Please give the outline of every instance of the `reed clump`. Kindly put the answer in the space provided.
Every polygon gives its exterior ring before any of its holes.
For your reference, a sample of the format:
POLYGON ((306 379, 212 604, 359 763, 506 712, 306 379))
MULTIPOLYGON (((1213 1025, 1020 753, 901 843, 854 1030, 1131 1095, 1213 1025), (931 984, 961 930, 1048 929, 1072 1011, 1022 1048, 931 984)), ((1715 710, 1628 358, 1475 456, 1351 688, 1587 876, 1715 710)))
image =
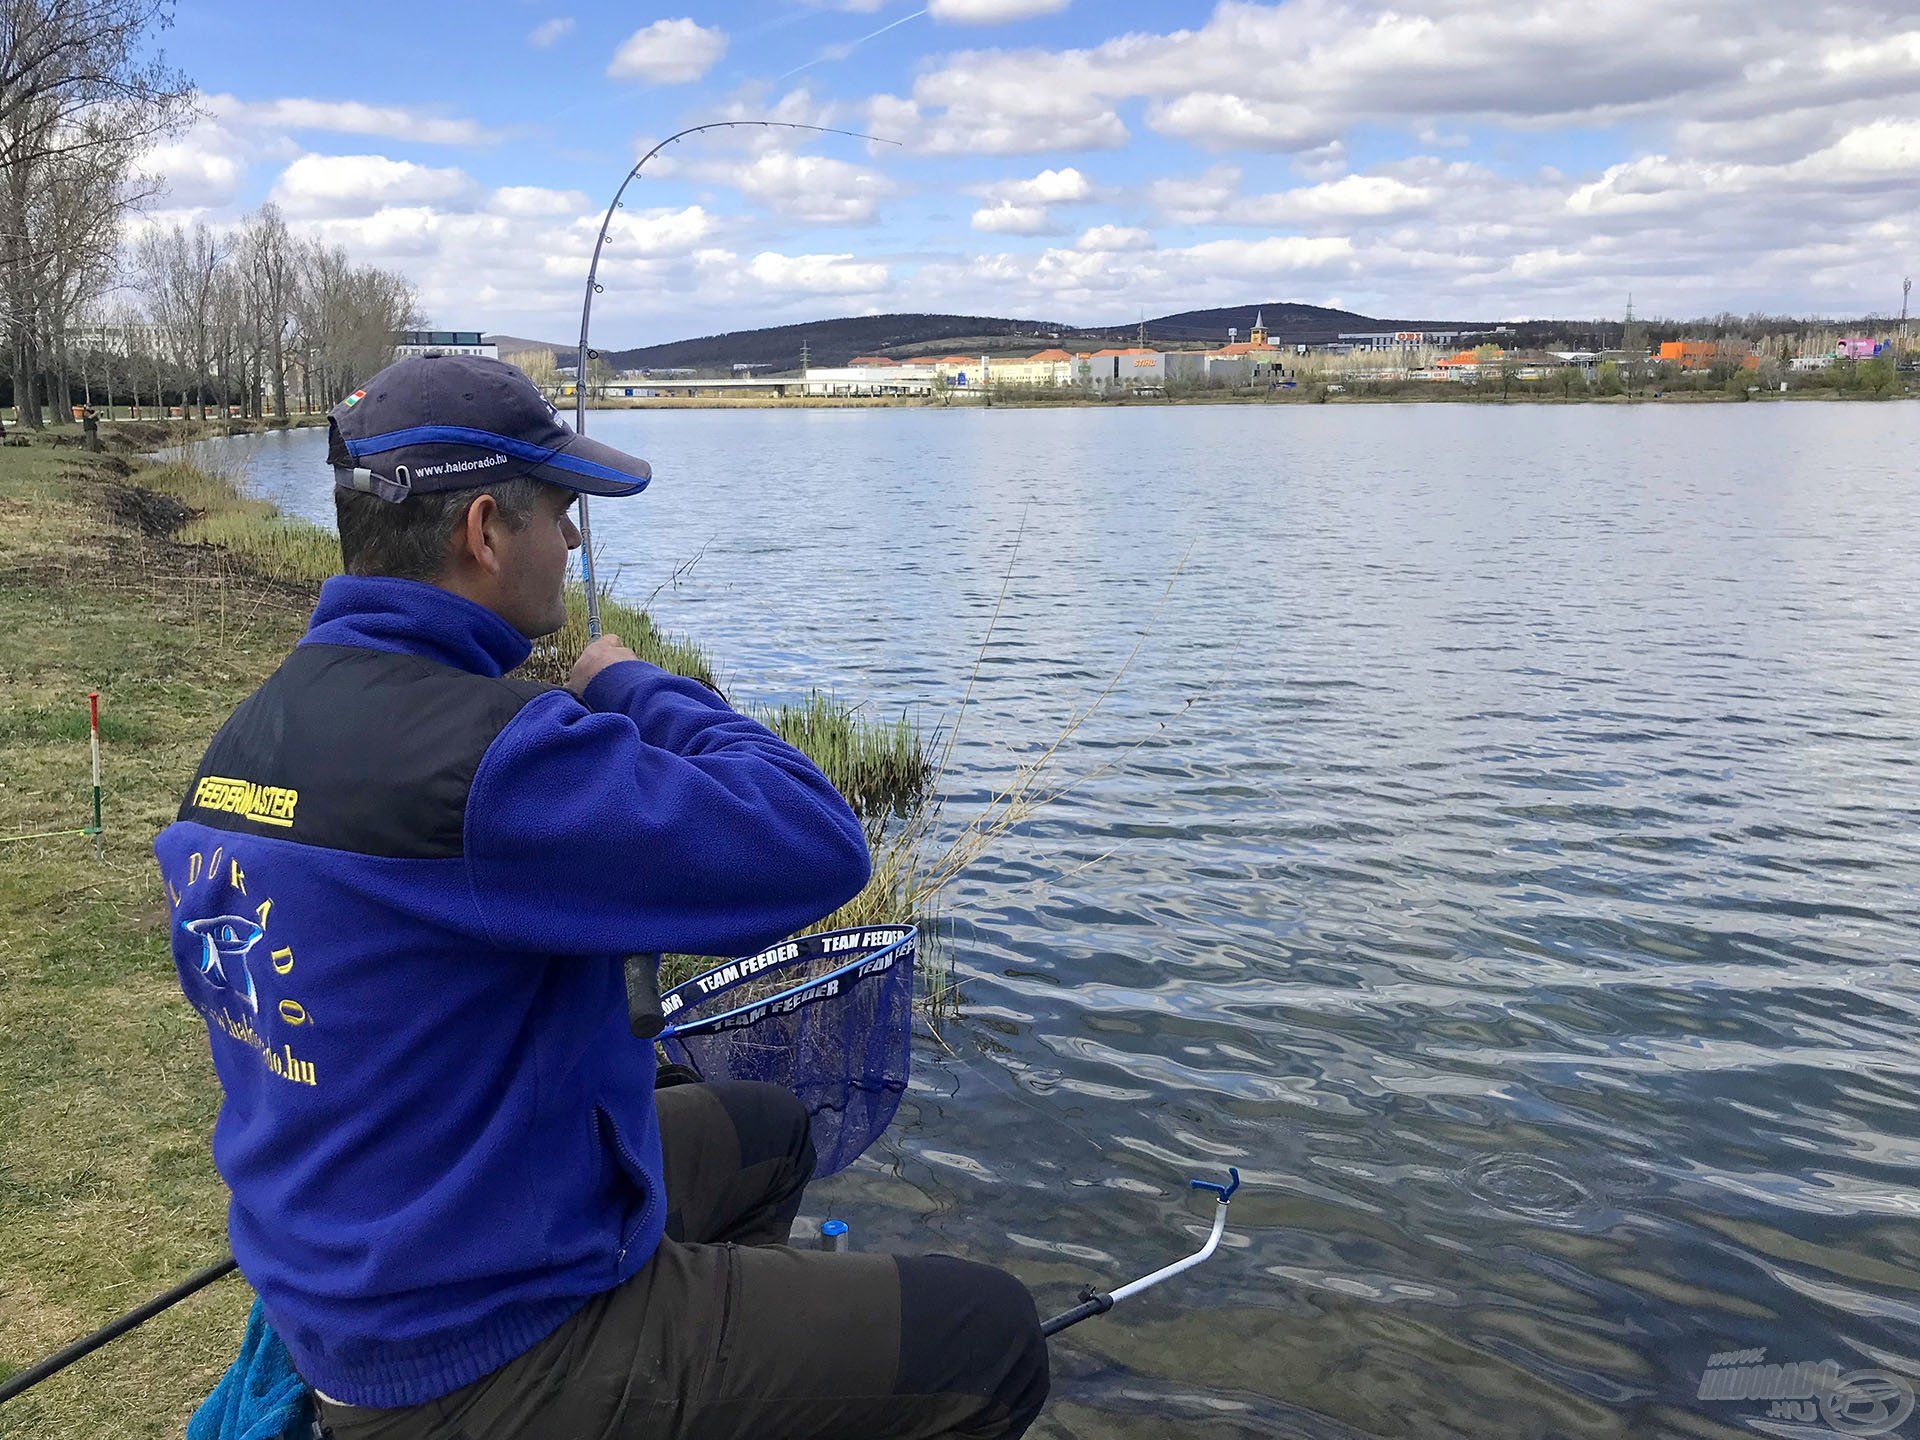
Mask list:
MULTIPOLYGON (((600 602, 602 633, 618 635, 635 654, 669 672, 691 678, 719 691, 710 657, 703 648, 687 638, 662 632, 644 610, 617 601, 603 591, 600 602)), ((566 598, 567 616, 561 629, 535 643, 533 654, 519 673, 524 677, 564 685, 574 660, 589 643, 584 589, 578 580, 569 582, 566 598)))
POLYGON ((754 708, 748 713, 810 757, 832 780, 854 810, 865 818, 904 815, 923 797, 932 770, 917 727, 904 713, 892 722, 862 720, 855 711, 831 696, 814 689, 799 704, 754 708))
POLYGON ((311 524, 271 514, 256 514, 249 508, 210 512, 189 521, 177 534, 180 541, 218 546, 265 575, 291 583, 316 585, 341 571, 339 544, 333 535, 311 524))

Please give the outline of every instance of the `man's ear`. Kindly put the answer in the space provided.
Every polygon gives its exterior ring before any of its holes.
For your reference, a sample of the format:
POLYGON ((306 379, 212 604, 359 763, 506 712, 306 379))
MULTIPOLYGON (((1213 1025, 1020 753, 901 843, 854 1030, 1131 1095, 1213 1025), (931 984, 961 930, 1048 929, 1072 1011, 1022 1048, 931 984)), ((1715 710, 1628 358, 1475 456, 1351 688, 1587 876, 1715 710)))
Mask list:
POLYGON ((482 493, 467 509, 463 524, 456 532, 454 561, 456 565, 465 560, 489 576, 497 576, 503 567, 503 557, 497 543, 505 524, 493 495, 482 493))

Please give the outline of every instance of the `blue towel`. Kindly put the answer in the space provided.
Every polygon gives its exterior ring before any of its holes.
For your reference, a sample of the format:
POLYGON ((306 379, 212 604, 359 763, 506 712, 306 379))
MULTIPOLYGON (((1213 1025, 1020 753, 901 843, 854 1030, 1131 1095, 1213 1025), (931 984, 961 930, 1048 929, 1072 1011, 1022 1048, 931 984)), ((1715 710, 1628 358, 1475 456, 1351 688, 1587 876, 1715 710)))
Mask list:
POLYGON ((309 1440, 313 1419, 312 1403, 283 1343, 266 1322, 260 1301, 256 1297, 249 1313, 239 1353, 208 1397, 195 1412, 187 1425, 187 1440, 309 1440))

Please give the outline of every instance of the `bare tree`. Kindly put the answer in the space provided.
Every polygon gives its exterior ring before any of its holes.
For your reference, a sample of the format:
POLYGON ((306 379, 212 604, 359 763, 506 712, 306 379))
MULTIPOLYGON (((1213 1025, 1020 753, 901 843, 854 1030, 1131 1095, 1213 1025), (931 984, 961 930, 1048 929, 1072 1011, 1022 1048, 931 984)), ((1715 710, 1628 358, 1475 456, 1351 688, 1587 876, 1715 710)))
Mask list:
POLYGON ((513 357, 513 363, 520 368, 542 393, 549 395, 559 387, 559 374, 554 353, 551 349, 542 348, 521 352, 513 357))
POLYGON ((309 378, 319 397, 339 396, 392 360, 395 332, 415 326, 420 318, 416 299, 406 278, 394 272, 353 265, 343 248, 312 245, 303 247, 295 311, 309 378))
MULTIPOLYGON (((27 425, 38 427, 49 359, 65 369, 60 352, 67 320, 99 265, 103 237, 116 237, 124 211, 155 187, 130 171, 131 158, 186 120, 191 90, 184 78, 143 53, 153 34, 171 22, 170 0, 0 0, 0 304, 8 336, 15 400, 27 425)), ((65 405, 65 389, 53 400, 57 410, 65 405)))
POLYGON ((226 254, 225 241, 214 236, 204 224, 196 223, 190 232, 177 224, 147 231, 136 248, 138 283, 156 325, 166 336, 174 356, 188 364, 201 420, 206 419, 206 381, 217 321, 215 310, 216 286, 226 254))
POLYGON ((247 224, 239 245, 239 261, 254 318, 255 338, 262 348, 257 361, 263 379, 270 382, 274 415, 287 419, 287 377, 288 343, 294 323, 299 249, 277 207, 266 202, 247 224))

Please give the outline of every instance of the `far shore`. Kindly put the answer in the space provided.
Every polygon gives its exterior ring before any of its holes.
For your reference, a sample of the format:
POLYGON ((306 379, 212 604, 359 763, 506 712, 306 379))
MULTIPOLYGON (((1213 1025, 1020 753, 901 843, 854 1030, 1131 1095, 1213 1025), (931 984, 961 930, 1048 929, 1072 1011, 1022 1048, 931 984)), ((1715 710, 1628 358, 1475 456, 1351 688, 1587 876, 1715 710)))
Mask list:
MULTIPOLYGON (((1235 405, 1262 406, 1424 404, 1602 406, 1800 402, 1873 402, 1879 399, 1920 398, 1914 394, 1873 397, 1830 390, 1762 392, 1734 395, 1719 391, 1675 391, 1627 396, 1461 393, 1453 387, 1435 394, 1409 393, 1379 394, 1340 392, 1315 397, 1302 388, 1297 391, 1247 395, 1238 394, 1163 396, 1120 395, 1113 398, 1025 396, 984 399, 929 396, 867 397, 711 396, 640 397, 594 400, 587 404, 588 411, 702 409, 1017 409, 1181 407, 1235 405)), ((571 399, 558 403, 563 417, 573 411, 571 399)))
MULTIPOLYGON (((954 392, 930 396, 819 396, 729 395, 600 398, 588 401, 588 411, 710 409, 1017 409, 1339 405, 1450 404, 1486 406, 1617 406, 1829 402, 1863 403, 1920 398, 1915 387, 1883 397, 1817 386, 1781 391, 1757 390, 1736 394, 1720 389, 1672 389, 1627 395, 1566 395, 1517 390, 1509 394, 1468 386, 1435 384, 1428 390, 1332 389, 1322 384, 1303 383, 1294 389, 1269 392, 1202 392, 1171 395, 998 394, 954 392)), ((326 412, 295 412, 286 417, 198 417, 196 408, 162 419, 149 404, 130 415, 128 406, 102 406, 96 408, 101 423, 149 425, 174 437, 200 439, 280 428, 307 428, 325 423, 326 412)), ((83 430, 79 422, 49 417, 46 434, 79 443, 83 430)), ((576 409, 571 396, 553 399, 563 419, 576 409)), ((7 436, 31 434, 9 416, 7 436)))

